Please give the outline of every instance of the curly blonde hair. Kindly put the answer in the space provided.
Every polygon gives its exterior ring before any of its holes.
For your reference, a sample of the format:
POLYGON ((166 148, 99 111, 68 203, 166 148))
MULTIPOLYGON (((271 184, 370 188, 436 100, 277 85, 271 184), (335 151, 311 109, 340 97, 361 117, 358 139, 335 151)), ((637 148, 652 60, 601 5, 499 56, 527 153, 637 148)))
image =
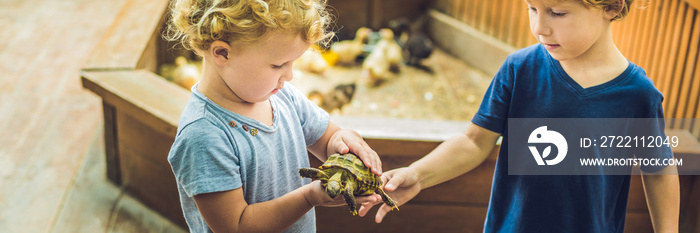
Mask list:
POLYGON ((593 7, 605 10, 620 10, 620 13, 611 20, 620 20, 624 18, 629 12, 631 6, 634 0, 623 0, 621 3, 620 0, 580 0, 583 4, 589 7, 593 7))
POLYGON ((196 51, 206 51, 214 41, 251 43, 263 38, 269 31, 280 30, 299 33, 305 41, 315 43, 327 43, 334 34, 326 29, 332 20, 325 8, 326 4, 325 0, 174 0, 170 7, 170 18, 165 39, 172 41, 180 41, 185 48, 196 51))

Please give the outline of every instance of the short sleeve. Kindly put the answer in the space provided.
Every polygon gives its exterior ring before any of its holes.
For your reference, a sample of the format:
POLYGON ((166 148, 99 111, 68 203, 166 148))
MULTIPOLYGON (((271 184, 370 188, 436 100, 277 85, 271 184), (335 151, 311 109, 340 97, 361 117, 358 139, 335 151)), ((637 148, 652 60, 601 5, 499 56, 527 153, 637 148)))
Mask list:
POLYGON ((230 190, 240 188, 242 184, 240 173, 240 164, 238 155, 234 151, 233 143, 229 139, 224 131, 205 119, 198 119, 185 126, 179 132, 172 147, 168 156, 168 160, 171 165, 173 172, 178 183, 180 183, 188 196, 192 197, 198 194, 230 190))
POLYGON ((511 56, 509 56, 496 74, 485 94, 478 111, 472 119, 472 123, 473 123, 491 131, 501 134, 505 131, 506 124, 511 97, 514 74, 509 64, 511 56))
POLYGON ((295 87, 291 84, 287 83, 280 93, 284 95, 291 102, 294 107, 301 124, 304 135, 306 145, 309 146, 318 141, 325 132, 329 124, 329 114, 324 110, 309 100, 295 87))
MULTIPOLYGON (((653 110, 649 112, 646 118, 635 119, 634 124, 634 136, 640 138, 644 145, 640 145, 634 148, 634 153, 637 158, 654 160, 661 159, 669 159, 673 157, 673 153, 670 147, 663 143, 669 140, 666 136, 665 131, 665 120, 662 105, 663 97, 659 95, 658 101, 651 101, 652 107, 653 110)), ((640 166, 641 170, 648 173, 654 173, 659 171, 666 167, 662 163, 658 164, 646 166, 644 165, 640 166)))

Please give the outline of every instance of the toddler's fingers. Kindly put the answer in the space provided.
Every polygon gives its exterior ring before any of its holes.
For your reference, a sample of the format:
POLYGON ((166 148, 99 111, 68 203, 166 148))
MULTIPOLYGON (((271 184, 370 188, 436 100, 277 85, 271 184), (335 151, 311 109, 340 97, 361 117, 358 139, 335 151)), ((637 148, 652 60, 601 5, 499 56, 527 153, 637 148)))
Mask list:
POLYGON ((382 164, 378 154, 365 142, 361 142, 363 143, 360 143, 362 152, 360 153, 363 153, 366 159, 362 160, 365 161, 365 165, 372 168, 372 172, 380 176, 382 175, 382 164))
POLYGON ((341 154, 345 154, 349 152, 350 152, 350 148, 344 143, 337 143, 335 147, 335 151, 341 154))
POLYGON ((380 159, 377 153, 369 147, 369 145, 365 143, 358 143, 359 148, 360 148, 357 152, 358 156, 362 159, 364 163, 367 167, 371 168, 371 171, 377 175, 381 176, 382 174, 382 164, 380 159))
MULTIPOLYGON (((377 169, 376 168, 374 162, 374 158, 371 157, 364 148, 360 147, 359 149, 355 149, 351 151, 358 156, 363 162, 365 166, 373 170, 377 169)), ((357 147, 352 147, 355 148, 359 148, 357 147)))
POLYGON ((350 152, 358 156, 363 162, 365 166, 369 168, 374 173, 378 175, 382 174, 381 162, 379 158, 377 153, 369 147, 370 146, 363 141, 349 140, 343 138, 341 143, 337 143, 340 145, 335 149, 341 154, 350 152))
POLYGON ((376 171, 376 173, 377 175, 381 176, 383 172, 381 159, 380 159, 378 154, 375 151, 368 148, 373 158, 374 158, 373 167, 376 171))

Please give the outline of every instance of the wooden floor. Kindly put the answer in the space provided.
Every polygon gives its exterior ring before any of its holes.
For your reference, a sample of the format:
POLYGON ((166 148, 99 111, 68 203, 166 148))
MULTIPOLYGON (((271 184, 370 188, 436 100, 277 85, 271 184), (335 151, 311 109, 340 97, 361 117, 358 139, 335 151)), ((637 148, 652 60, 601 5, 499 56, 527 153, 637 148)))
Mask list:
POLYGON ((0 8, 0 232, 182 232, 182 230, 146 208, 105 179, 105 170, 101 99, 81 87, 79 73, 104 32, 112 22, 125 0, 1 0, 0 8))

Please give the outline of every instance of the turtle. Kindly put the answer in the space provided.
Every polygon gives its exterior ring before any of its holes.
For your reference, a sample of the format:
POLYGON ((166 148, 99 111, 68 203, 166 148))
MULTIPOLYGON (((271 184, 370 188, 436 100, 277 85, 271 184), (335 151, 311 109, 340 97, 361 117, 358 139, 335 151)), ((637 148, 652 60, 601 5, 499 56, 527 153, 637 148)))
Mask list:
POLYGON ((320 180, 327 193, 332 199, 342 193, 349 207, 350 211, 353 215, 357 215, 357 206, 354 195, 367 195, 375 193, 381 196, 383 202, 394 209, 398 210, 396 203, 385 193, 381 187, 383 183, 380 177, 375 174, 371 173, 370 169, 366 167, 360 158, 350 152, 346 154, 334 154, 329 157, 326 162, 319 167, 319 169, 313 168, 300 168, 299 173, 302 177, 311 178, 315 180, 320 180))

